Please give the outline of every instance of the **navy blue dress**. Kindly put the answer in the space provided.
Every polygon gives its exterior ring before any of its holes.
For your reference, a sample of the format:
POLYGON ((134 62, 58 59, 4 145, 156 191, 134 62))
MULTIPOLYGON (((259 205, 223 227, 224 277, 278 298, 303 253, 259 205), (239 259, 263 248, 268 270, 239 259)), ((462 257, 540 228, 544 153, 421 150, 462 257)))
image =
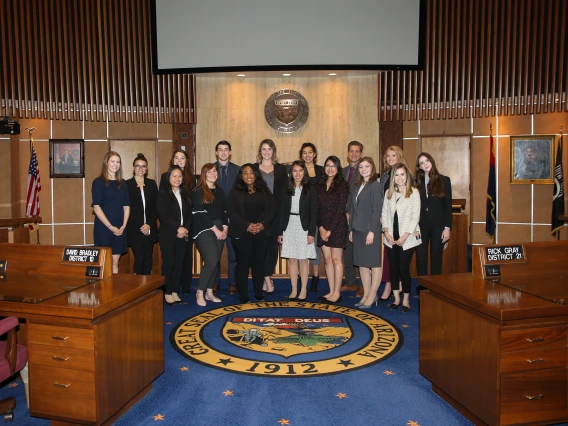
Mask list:
MULTIPOLYGON (((130 206, 128 189, 125 180, 119 189, 117 180, 109 180, 109 186, 107 187, 101 178, 97 178, 93 181, 92 188, 92 207, 98 204, 112 225, 119 228, 123 225, 124 219, 124 206, 130 206)), ((94 242, 95 246, 106 247, 112 247, 112 255, 119 254, 124 254, 127 250, 127 245, 126 228, 121 236, 115 236, 95 215, 94 228, 94 242)))

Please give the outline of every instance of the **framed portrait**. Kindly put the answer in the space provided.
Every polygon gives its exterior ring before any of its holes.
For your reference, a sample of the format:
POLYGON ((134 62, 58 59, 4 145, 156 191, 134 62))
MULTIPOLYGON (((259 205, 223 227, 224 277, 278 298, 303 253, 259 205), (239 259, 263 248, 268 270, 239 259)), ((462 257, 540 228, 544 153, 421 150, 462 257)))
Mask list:
POLYGON ((531 135, 529 136, 510 136, 510 183, 515 184, 553 184, 554 174, 554 166, 553 159, 555 135, 531 135))
POLYGON ((50 165, 50 178, 84 178, 84 139, 49 139, 50 155, 49 154, 50 165))

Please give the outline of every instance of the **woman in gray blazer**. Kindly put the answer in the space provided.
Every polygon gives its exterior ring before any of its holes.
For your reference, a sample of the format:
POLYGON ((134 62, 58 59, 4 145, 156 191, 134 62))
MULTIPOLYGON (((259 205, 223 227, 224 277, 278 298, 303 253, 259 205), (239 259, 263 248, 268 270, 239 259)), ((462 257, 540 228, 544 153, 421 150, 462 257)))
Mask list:
POLYGON ((353 245, 353 264, 359 267, 364 294, 360 301, 355 305, 363 309, 367 309, 377 302, 377 292, 381 281, 382 273, 381 250, 381 225, 380 220, 382 211, 384 192, 378 176, 374 162, 371 157, 363 157, 358 164, 359 175, 355 183, 355 189, 350 193, 347 206, 350 219, 349 226, 349 238, 353 245))

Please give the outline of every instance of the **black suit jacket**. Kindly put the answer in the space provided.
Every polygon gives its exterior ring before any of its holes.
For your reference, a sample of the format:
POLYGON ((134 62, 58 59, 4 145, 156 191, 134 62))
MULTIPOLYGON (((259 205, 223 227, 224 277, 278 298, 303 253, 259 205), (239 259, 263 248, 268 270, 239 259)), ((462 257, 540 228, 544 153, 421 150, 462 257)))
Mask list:
MULTIPOLYGON (((302 192, 300 198, 299 214, 302 227, 305 231, 308 231, 309 236, 315 237, 317 228, 317 191, 315 185, 310 185, 307 193, 302 192)), ((284 191, 281 206, 281 218, 278 235, 283 235, 284 230, 286 230, 289 222, 292 200, 292 196, 286 191, 284 191)))
POLYGON ((127 241, 129 246, 138 246, 143 245, 148 242, 154 243, 158 241, 157 215, 158 217, 157 206, 158 189, 155 181, 144 177, 144 186, 145 210, 141 193, 134 178, 125 181, 129 194, 131 204, 129 217, 127 225, 127 241), (146 236, 140 232, 140 228, 146 223, 150 226, 150 235, 146 236), (144 211, 146 214, 146 221, 144 221, 144 211))
MULTIPOLYGON (((274 166, 274 187, 272 192, 275 206, 279 206, 282 199, 285 188, 286 187, 288 178, 286 166, 282 164, 276 163, 274 166)), ((280 209, 276 209, 272 226, 271 225, 272 230, 271 235, 275 235, 277 232, 276 228, 280 222, 280 209)), ((253 165, 258 169, 260 164, 256 163, 253 165)))
POLYGON ((235 164, 231 162, 227 162, 227 177, 226 186, 224 187, 221 186, 221 173, 219 160, 214 163, 218 173, 217 186, 224 190, 225 195, 228 195, 231 190, 234 186, 240 167, 235 164))
POLYGON ((444 197, 426 196, 425 184, 422 185, 419 191, 421 200, 421 211, 419 223, 421 227, 431 225, 441 225, 451 229, 452 225, 452 195, 451 182, 448 176, 440 175, 444 188, 444 197))
POLYGON ((171 199, 166 191, 158 191, 157 208, 160 224, 159 237, 160 241, 174 241, 177 237, 177 230, 182 226, 189 230, 191 229, 192 213, 191 204, 189 198, 182 198, 182 209, 180 212, 180 207, 176 198, 171 199), (180 224, 182 215, 183 215, 183 225, 180 224))

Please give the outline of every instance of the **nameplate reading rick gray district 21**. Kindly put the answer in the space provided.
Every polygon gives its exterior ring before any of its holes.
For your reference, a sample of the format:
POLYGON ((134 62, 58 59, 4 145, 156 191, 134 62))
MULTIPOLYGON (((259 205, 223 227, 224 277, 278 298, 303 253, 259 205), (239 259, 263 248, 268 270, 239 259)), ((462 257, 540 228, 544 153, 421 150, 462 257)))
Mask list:
POLYGON ((509 245, 505 246, 493 246, 485 247, 485 251, 487 263, 500 263, 519 262, 523 262, 527 259, 525 259, 524 247, 521 245, 509 245))
POLYGON ((88 247, 65 247, 63 254, 63 261, 83 263, 99 263, 99 258, 100 250, 88 247))

